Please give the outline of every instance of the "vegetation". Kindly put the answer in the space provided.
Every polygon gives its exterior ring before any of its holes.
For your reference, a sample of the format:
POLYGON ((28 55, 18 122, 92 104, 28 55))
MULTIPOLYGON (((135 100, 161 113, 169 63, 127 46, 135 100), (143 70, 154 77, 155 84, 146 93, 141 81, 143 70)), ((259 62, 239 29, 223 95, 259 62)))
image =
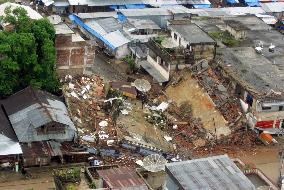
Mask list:
POLYGON ((96 183, 93 181, 89 186, 90 189, 96 189, 96 183))
POLYGON ((125 56, 127 57, 123 58, 123 62, 124 60, 128 65, 128 66, 132 73, 133 72, 137 69, 136 68, 135 62, 134 58, 133 58, 130 56, 125 56))
POLYGON ((165 37, 163 36, 157 36, 159 37, 155 37, 153 40, 157 43, 161 45, 162 43, 165 39, 165 37))
POLYGON ((69 169, 70 168, 66 169, 54 170, 54 175, 59 178, 60 181, 64 183, 71 182, 80 182, 81 180, 80 174, 81 172, 79 168, 71 168, 69 169))
POLYGON ((6 28, 6 30, 0 32, 0 97, 4 97, 13 94, 13 93, 30 85, 34 87, 46 90, 53 93, 58 92, 59 86, 59 82, 57 78, 55 70, 56 56, 56 52, 54 43, 55 39, 55 30, 52 24, 46 19, 42 19, 33 21, 29 18, 25 9, 21 8, 17 8, 12 10, 9 8, 5 10, 6 16, 1 19, 4 23, 10 24, 6 28))
POLYGON ((8 2, 12 2, 11 3, 16 2, 13 0, 0 0, 0 4, 8 2))
POLYGON ((230 47, 237 46, 239 43, 239 41, 237 40, 231 35, 226 31, 227 32, 212 32, 208 34, 212 37, 212 38, 216 40, 220 40, 223 44, 230 47))

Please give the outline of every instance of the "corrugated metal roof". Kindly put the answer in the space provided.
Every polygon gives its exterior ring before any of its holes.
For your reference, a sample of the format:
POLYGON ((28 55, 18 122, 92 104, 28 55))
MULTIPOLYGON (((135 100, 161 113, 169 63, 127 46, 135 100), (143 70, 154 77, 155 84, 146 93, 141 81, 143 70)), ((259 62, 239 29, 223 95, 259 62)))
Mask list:
POLYGON ((216 190, 214 189, 223 190, 227 189, 234 190, 254 190, 256 189, 250 181, 241 171, 227 155, 220 155, 222 156, 217 156, 186 161, 179 162, 166 164, 166 171, 170 177, 170 178, 174 179, 176 185, 177 185, 182 189, 198 190, 202 189, 211 190, 216 190))
POLYGON ((96 22, 97 21, 93 19, 89 19, 85 21, 85 24, 91 28, 91 29, 95 31, 99 34, 102 35, 102 36, 107 34, 107 33, 102 26, 101 26, 96 22))
POLYGON ((120 9, 119 11, 124 15, 127 17, 134 16, 142 16, 159 15, 172 15, 172 13, 166 9, 162 8, 147 8, 143 9, 120 9))
POLYGON ((29 88, 24 89, 4 100, 3 101, 3 105, 8 115, 9 119, 16 134, 20 142, 28 142, 46 140, 52 139, 65 140, 72 140, 76 134, 76 130, 74 125, 70 118, 69 118, 67 109, 64 103, 57 97, 48 93, 28 87, 29 88), (61 134, 57 133, 53 134, 45 134, 37 135, 37 128, 50 123, 55 122, 65 125, 65 133, 61 134))
POLYGON ((119 30, 112 32, 105 35, 104 37, 107 41, 111 42, 112 45, 116 48, 120 47, 121 46, 130 42, 130 40, 123 35, 119 30))
MULTIPOLYGON (((16 135, 11 125, 10 124, 10 123, 7 116, 5 115, 4 111, 1 106, 0 109, 0 134, 1 134, 10 139, 17 142, 18 140, 16 135)), ((2 141, 1 137, 0 140, 1 141, 2 141)), ((1 101, 0 103, 1 105, 1 101)))
POLYGON ((64 23, 60 23, 62 24, 58 24, 54 25, 55 30, 56 32, 56 34, 74 34, 74 32, 64 23))
POLYGON ((183 38, 191 44, 208 43, 215 43, 215 42, 207 33, 202 30, 195 24, 184 24, 186 25, 180 24, 172 24, 169 26, 170 30, 171 30, 181 35, 182 39, 183 38))
POLYGON ((260 3, 261 8, 266 12, 270 13, 274 13, 283 12, 284 10, 284 2, 269 2, 267 3, 260 3))
POLYGON ((78 13, 77 16, 82 19, 100 18, 110 18, 108 17, 118 18, 117 12, 113 11, 114 12, 101 12, 85 13, 78 13))
POLYGON ((161 29, 155 22, 149 19, 128 19, 129 22, 137 29, 157 29, 155 30, 161 29))
POLYGON ((108 17, 110 18, 105 18, 96 20, 97 23, 108 33, 118 30, 121 30, 122 28, 122 24, 118 22, 118 20, 112 17, 108 17))
POLYGON ((136 174, 135 169, 126 167, 119 167, 121 168, 116 168, 104 170, 99 170, 97 171, 100 177, 102 177, 104 181, 105 181, 109 188, 113 189, 132 190, 148 190, 148 188, 143 180, 136 174))
POLYGON ((2 134, 0 134, 0 155, 2 156, 7 155, 11 155, 22 154, 22 150, 20 145, 19 143, 14 141, 2 134))
POLYGON ((119 5, 136 4, 144 4, 144 0, 68 0, 70 5, 80 5, 97 6, 102 6, 119 5))

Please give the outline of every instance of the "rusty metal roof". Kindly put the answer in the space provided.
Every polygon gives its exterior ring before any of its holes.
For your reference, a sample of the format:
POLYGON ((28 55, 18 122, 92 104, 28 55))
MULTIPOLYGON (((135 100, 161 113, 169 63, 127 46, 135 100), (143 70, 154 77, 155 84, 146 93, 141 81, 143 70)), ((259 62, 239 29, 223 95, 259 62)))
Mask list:
MULTIPOLYGON (((0 107, 0 133, 3 135, 16 142, 18 141, 17 137, 9 121, 7 116, 6 116, 4 111, 2 107, 0 107)), ((1 101, 0 103, 1 105, 1 101)))
POLYGON ((135 169, 127 167, 122 167, 118 168, 114 168, 105 170, 99 170, 98 173, 100 177, 102 177, 105 182, 109 188, 119 190, 148 190, 148 188, 144 181, 136 174, 135 169))
POLYGON ((2 103, 11 123, 12 126, 20 142, 29 142, 47 140, 51 139, 64 140, 72 140, 76 134, 76 130, 74 125, 70 118, 69 118, 67 109, 64 103, 57 97, 49 93, 39 90, 34 89, 30 87, 27 87, 2 101, 2 103), (52 123, 50 122, 62 124, 65 130, 64 134, 60 134, 56 133, 52 134, 45 134, 37 135, 36 129, 47 124, 52 123))
POLYGON ((118 81, 112 81, 111 83, 110 81, 110 86, 114 89, 116 89, 126 93, 129 93, 135 96, 136 98, 137 94, 137 91, 135 87, 131 85, 131 83, 130 82, 118 81))

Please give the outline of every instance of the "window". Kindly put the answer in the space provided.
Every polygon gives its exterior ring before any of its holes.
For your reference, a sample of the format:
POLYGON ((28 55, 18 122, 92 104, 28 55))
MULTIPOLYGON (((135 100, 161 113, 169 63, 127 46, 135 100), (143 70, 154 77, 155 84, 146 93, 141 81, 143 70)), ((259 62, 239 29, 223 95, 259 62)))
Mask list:
POLYGON ((283 111, 283 106, 279 106, 279 111, 283 111))
POLYGON ((174 33, 174 39, 177 40, 177 35, 178 34, 174 33))
POLYGON ((271 107, 269 106, 262 106, 262 110, 271 110, 271 107))

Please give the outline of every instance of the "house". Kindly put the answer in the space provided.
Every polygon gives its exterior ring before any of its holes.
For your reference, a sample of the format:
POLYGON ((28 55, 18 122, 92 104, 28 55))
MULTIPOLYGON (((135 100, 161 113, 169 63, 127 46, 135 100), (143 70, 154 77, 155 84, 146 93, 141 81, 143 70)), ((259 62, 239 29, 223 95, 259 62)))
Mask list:
POLYGON ((56 69, 59 74, 64 76, 67 74, 75 75, 78 74, 83 74, 87 67, 89 67, 93 64, 95 55, 95 46, 81 37, 80 34, 76 33, 71 30, 67 24, 63 23, 59 23, 54 25, 56 32, 56 38, 55 42, 57 57, 56 69))
POLYGON ((165 29, 167 28, 167 24, 168 20, 181 19, 190 17, 190 9, 188 9, 184 7, 180 7, 168 6, 170 7, 155 8, 135 9, 122 9, 118 10, 118 14, 120 21, 124 21, 127 19, 144 19, 151 20, 157 24, 160 28, 165 29))
POLYGON ((76 129, 73 123, 69 117, 67 109, 64 103, 57 97, 49 93, 29 87, 28 87, 12 95, 6 99, 2 101, 2 104, 8 117, 13 129, 20 143, 27 143, 39 141, 56 140, 60 142, 67 141, 73 141, 76 137, 76 129))
POLYGON ((188 48, 193 51, 195 60, 203 60, 201 59, 211 60, 215 58, 216 50, 216 43, 208 34, 195 24, 177 21, 173 21, 169 24, 168 28, 171 34, 172 42, 177 46, 185 48, 188 48))
POLYGON ((4 107, 0 107, 0 165, 4 164, 8 165, 14 169, 15 171, 19 171, 19 165, 20 157, 22 154, 22 150, 17 138, 17 137, 7 117, 3 108, 4 107))
POLYGON ((70 15, 69 17, 75 25, 77 25, 81 31, 82 32, 90 39, 96 43, 100 50, 112 57, 113 56, 117 58, 118 59, 122 58, 129 54, 128 44, 130 40, 124 33, 122 29, 122 24, 118 22, 118 20, 112 17, 99 19, 91 19, 81 20, 78 16, 74 15, 70 15))
POLYGON ((241 23, 241 22, 233 20, 225 20, 226 28, 226 29, 234 38, 238 40, 243 39, 245 39, 247 35, 247 30, 249 30, 246 26, 241 23))
POLYGON ((189 66, 194 64, 194 57, 193 52, 186 48, 175 48, 167 46, 169 45, 171 46, 171 42, 164 42, 166 43, 160 42, 158 38, 153 38, 155 39, 152 39, 147 43, 146 44, 148 48, 147 55, 145 59, 138 62, 138 65, 148 72, 158 83, 164 83, 168 81, 169 81, 171 75, 175 70, 182 69, 189 66))
POLYGON ((284 104, 283 89, 281 84, 283 83, 281 76, 282 76, 283 71, 278 69, 278 66, 262 55, 258 54, 253 47, 240 47, 236 48, 228 49, 223 52, 224 61, 220 62, 220 66, 223 76, 232 80, 231 87, 235 94, 240 98, 241 104, 248 120, 249 126, 260 130, 271 131, 271 133, 275 133, 280 132, 283 126, 284 112, 283 108, 284 104))
POLYGON ((11 157, 15 160, 19 159, 19 154, 22 154, 24 166, 47 165, 55 158, 62 162, 63 162, 63 153, 62 143, 67 142, 72 142, 76 139, 77 135, 76 129, 73 123, 69 117, 67 109, 64 103, 57 97, 49 93, 29 87, 28 87, 20 91, 1 101, 1 106, 2 110, 0 114, 1 125, 0 129, 2 133, 0 137, 3 142, 0 143, 0 160, 5 156, 3 160, 11 157))
POLYGON ((165 188, 163 189, 168 190, 211 190, 215 189, 222 190, 228 189, 241 190, 254 190, 256 189, 252 182, 248 179, 231 159, 226 155, 221 155, 205 158, 197 159, 166 164, 165 170, 167 174, 165 188))
POLYGON ((148 188, 144 181, 137 175, 135 169, 134 169, 127 167, 117 167, 119 168, 114 168, 102 170, 97 170, 97 172, 100 178, 102 178, 103 184, 103 188, 107 188, 115 190, 134 189, 144 190, 148 190, 148 188))
POLYGON ((270 15, 274 16, 279 19, 283 16, 284 6, 284 2, 267 2, 263 3, 260 3, 261 8, 267 13, 270 15))
POLYGON ((94 0, 90 1, 84 0, 40 0, 40 5, 43 5, 43 8, 49 12, 57 13, 58 14, 79 13, 97 12, 104 11, 110 11, 116 9, 126 9, 141 8, 145 8, 148 4, 145 3, 144 0, 115 0, 117 1, 109 0, 94 0))

